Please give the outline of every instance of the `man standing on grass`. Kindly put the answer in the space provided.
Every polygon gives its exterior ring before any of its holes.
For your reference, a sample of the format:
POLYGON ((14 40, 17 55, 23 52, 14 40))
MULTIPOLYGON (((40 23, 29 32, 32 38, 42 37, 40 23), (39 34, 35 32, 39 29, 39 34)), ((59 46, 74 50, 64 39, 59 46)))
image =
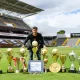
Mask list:
POLYGON ((33 54, 32 47, 33 49, 32 44, 32 43, 35 39, 38 43, 38 49, 36 54, 38 58, 38 60, 41 60, 41 47, 42 49, 44 45, 45 47, 44 42, 42 35, 39 33, 38 32, 38 28, 37 27, 33 27, 32 29, 32 33, 29 34, 24 42, 24 45, 22 46, 23 48, 28 41, 29 39, 30 43, 28 46, 28 48, 30 56, 30 60, 33 60, 33 54))

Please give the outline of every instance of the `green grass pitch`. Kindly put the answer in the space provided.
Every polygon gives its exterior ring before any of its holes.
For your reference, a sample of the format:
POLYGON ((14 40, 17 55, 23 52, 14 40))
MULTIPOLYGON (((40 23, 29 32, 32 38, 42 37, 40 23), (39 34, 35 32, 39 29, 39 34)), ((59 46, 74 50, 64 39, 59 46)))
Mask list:
MULTIPOLYGON (((3 57, 0 62, 0 67, 4 73, 2 74, 0 74, 0 80, 79 80, 80 78, 80 74, 76 73, 67 73, 69 72, 63 73, 51 73, 51 72, 39 74, 38 75, 34 75, 19 73, 20 74, 12 73, 6 73, 8 67, 8 63, 5 53, 7 49, 8 48, 1 48, 0 51, 1 49, 2 53, 4 53, 3 57)), ((59 54, 63 53, 66 54, 70 53, 73 49, 75 53, 79 56, 80 56, 80 47, 70 48, 72 47, 63 48, 65 47, 57 47, 59 50, 59 54)), ((50 65, 53 61, 51 54, 51 52, 54 47, 49 47, 48 50, 48 54, 47 52, 48 56, 48 62, 47 66, 49 67, 50 65)), ((71 63, 68 57, 67 58, 65 65, 66 68, 69 68, 71 63)), ((78 70, 79 65, 77 59, 76 59, 74 63, 77 70, 78 70)), ((17 54, 17 53, 19 50, 19 48, 13 48, 14 53, 12 54, 17 54)), ((60 59, 58 59, 58 61, 61 65, 60 59)), ((20 63, 20 67, 21 69, 21 65, 20 63)), ((28 50, 27 53, 28 55, 28 50)))

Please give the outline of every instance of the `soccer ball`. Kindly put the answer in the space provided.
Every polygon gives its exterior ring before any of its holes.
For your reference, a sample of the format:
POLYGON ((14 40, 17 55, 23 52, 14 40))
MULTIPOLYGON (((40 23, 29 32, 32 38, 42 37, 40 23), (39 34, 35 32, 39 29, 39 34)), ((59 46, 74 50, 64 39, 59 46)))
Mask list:
POLYGON ((52 54, 57 54, 58 52, 58 48, 57 50, 56 48, 52 50, 52 54))
POLYGON ((20 52, 23 53, 27 52, 26 51, 25 48, 20 48, 20 52))
POLYGON ((7 51, 7 52, 11 52, 12 50, 12 48, 8 48, 7 51))
POLYGON ((38 46, 38 42, 37 41, 33 41, 32 44, 33 47, 37 47, 38 46))

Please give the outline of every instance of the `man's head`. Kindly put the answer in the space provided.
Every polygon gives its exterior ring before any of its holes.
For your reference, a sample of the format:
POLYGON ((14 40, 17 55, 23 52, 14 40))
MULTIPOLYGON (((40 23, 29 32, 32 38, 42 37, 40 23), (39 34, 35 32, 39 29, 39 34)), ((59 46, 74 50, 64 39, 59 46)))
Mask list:
POLYGON ((37 27, 33 27, 32 30, 33 37, 34 36, 38 35, 37 34, 38 28, 37 27))

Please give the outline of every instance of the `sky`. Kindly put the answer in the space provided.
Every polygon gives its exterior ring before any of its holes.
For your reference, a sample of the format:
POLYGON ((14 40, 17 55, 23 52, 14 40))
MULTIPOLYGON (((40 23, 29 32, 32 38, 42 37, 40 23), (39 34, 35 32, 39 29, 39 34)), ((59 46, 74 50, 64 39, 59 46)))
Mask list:
POLYGON ((24 19, 24 20, 29 26, 34 27, 32 26, 37 26, 40 33, 41 32, 43 35, 48 36, 54 36, 56 35, 58 31, 63 30, 67 31, 66 32, 66 36, 69 36, 70 33, 80 33, 80 0, 20 0, 22 1, 37 7, 43 9, 44 11, 32 16, 25 18, 24 19))

